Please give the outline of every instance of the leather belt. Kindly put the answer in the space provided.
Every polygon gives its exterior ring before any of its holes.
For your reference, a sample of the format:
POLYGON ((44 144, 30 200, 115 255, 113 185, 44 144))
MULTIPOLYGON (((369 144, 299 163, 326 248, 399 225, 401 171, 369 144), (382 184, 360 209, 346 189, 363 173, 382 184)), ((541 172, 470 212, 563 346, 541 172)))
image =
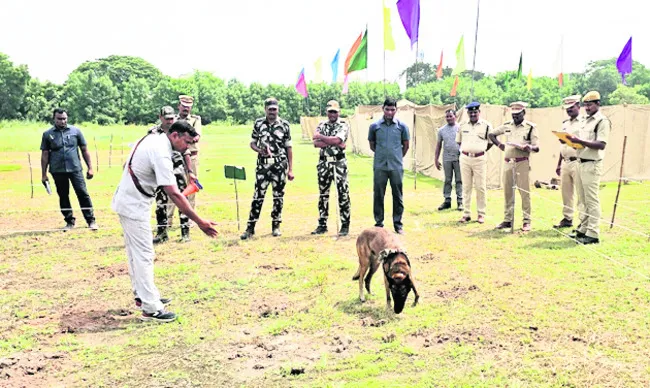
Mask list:
POLYGON ((580 163, 595 162, 597 162, 601 160, 596 160, 586 159, 580 158, 580 163))
POLYGON ((465 156, 476 157, 484 156, 485 152, 473 153, 463 151, 462 154, 467 155, 465 156))
POLYGON ((345 159, 345 154, 339 154, 335 156, 320 156, 320 160, 322 161, 329 162, 334 162, 339 161, 345 159))
POLYGON ((196 156, 198 153, 198 151, 191 151, 190 154, 192 156, 196 156))
POLYGON ((530 158, 526 157, 517 157, 515 158, 505 158, 506 163, 507 162, 514 161, 516 163, 528 160, 530 158))
POLYGON ((567 162, 572 162, 578 160, 578 158, 576 157, 571 157, 567 158, 564 158, 564 161, 567 162))

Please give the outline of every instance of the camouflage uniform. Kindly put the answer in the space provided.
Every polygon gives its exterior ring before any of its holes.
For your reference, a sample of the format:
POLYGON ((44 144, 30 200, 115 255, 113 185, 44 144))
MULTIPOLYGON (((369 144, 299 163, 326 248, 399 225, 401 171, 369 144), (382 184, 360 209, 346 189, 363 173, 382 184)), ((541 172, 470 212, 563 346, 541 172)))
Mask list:
MULTIPOLYGON (((162 187, 158 187, 155 192, 156 206, 157 233, 158 241, 167 238, 167 229, 171 224, 171 217, 169 213, 170 207, 172 215, 175 207, 162 187)), ((173 171, 176 178, 178 189, 182 192, 187 186, 183 156, 179 152, 172 150, 173 171)), ((189 237, 189 218, 184 214, 179 211, 179 217, 181 228, 182 237, 189 237)), ((160 134, 164 133, 160 125, 151 128, 148 132, 154 134, 160 134)))
MULTIPOLYGON (((336 169, 336 184, 338 195, 341 223, 343 227, 349 227, 350 219, 350 207, 351 205, 349 193, 348 174, 348 168, 344 150, 338 146, 328 146, 320 149, 320 158, 317 166, 319 189, 320 195, 318 204, 319 216, 319 227, 324 227, 326 228, 329 210, 329 193, 331 184, 334 178, 334 169, 336 169)), ((316 131, 325 136, 338 137, 345 143, 349 134, 349 125, 344 121, 339 119, 335 122, 324 121, 319 124, 316 131)))
MULTIPOLYGON (((191 170, 198 179, 199 175, 198 167, 199 163, 199 159, 198 155, 199 151, 199 147, 198 143, 190 144, 185 154, 190 155, 191 165, 191 170)), ((185 119, 194 129, 198 135, 202 136, 202 129, 201 118, 199 115, 189 114, 185 119)), ((168 216, 171 222, 175 206, 172 202, 170 209, 169 207, 168 216)), ((195 206, 195 194, 191 194, 193 195, 188 196, 188 200, 194 209, 195 206)), ((177 114, 174 121, 177 121, 183 119, 177 114)))
POLYGON ((288 167, 287 148, 292 146, 291 142, 290 127, 288 122, 278 117, 274 123, 269 123, 265 117, 255 120, 251 139, 256 142, 258 147, 264 149, 268 146, 272 156, 263 158, 259 153, 257 159, 255 189, 249 217, 247 230, 253 231, 256 223, 259 218, 263 204, 265 193, 270 183, 273 187, 273 208, 271 214, 273 228, 279 227, 283 205, 283 198, 287 177, 288 167))

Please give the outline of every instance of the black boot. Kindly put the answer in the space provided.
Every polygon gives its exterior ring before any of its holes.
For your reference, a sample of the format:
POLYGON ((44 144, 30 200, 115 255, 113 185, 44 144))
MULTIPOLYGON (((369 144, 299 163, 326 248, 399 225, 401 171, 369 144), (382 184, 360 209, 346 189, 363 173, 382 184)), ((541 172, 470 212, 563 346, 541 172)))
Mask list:
POLYGON ((324 234, 328 232, 328 229, 326 225, 323 225, 319 224, 317 228, 313 231, 310 233, 313 235, 317 235, 324 234))
POLYGON ((459 211, 463 211, 464 209, 463 203, 462 199, 457 201, 457 210, 459 211))
POLYGON ((347 236, 349 233, 349 223, 343 223, 340 230, 338 234, 338 236, 347 236))
POLYGON ((255 223, 251 223, 249 222, 247 227, 245 231, 240 237, 241 240, 245 240, 250 239, 255 235, 254 227, 255 229, 255 223))
POLYGON ((440 211, 447 209, 450 209, 451 207, 451 200, 445 200, 438 208, 439 212, 440 211))
POLYGON ((281 236, 280 226, 280 222, 276 221, 272 222, 272 236, 277 237, 281 236))
POLYGON ((157 233, 153 240, 153 243, 156 244, 162 243, 168 241, 169 239, 167 232, 167 228, 162 227, 158 227, 157 233))
POLYGON ((189 227, 183 226, 181 226, 181 238, 180 242, 181 242, 185 243, 190 242, 190 232, 189 227))

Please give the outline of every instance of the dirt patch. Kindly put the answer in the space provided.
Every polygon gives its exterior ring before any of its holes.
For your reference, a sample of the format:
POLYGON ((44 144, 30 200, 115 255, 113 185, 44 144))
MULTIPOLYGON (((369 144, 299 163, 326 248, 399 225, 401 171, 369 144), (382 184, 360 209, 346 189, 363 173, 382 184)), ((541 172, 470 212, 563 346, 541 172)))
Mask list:
POLYGON ((287 309, 287 304, 282 302, 272 301, 262 301, 254 304, 251 309, 255 314, 262 318, 275 317, 285 313, 287 309))
POLYGON ((386 324, 388 320, 384 319, 380 319, 376 320, 374 318, 370 317, 365 317, 361 319, 361 326, 374 327, 380 327, 386 324))
POLYGON ((437 260, 439 259, 432 253, 427 253, 423 255, 415 258, 415 260, 425 262, 437 260))
POLYGON ((66 312, 61 315, 60 326, 61 333, 89 333, 123 329, 129 324, 136 321, 135 314, 129 310, 119 309, 117 310, 95 310, 85 311, 75 310, 66 312))
POLYGON ((413 346, 426 348, 444 345, 448 343, 465 344, 483 344, 489 347, 500 347, 495 341, 496 337, 496 333, 492 328, 486 327, 480 327, 469 330, 461 330, 457 331, 451 330, 439 332, 429 333, 418 331, 412 334, 407 338, 407 342, 413 346))
POLYGON ((14 355, 6 358, 0 359, 0 386, 5 387, 18 387, 47 386, 42 384, 47 376, 51 376, 53 372, 61 369, 61 361, 65 358, 65 354, 61 353, 48 353, 30 352, 14 355))
POLYGON ((457 299, 465 295, 471 291, 481 291, 476 285, 470 285, 469 287, 465 287, 458 285, 456 285, 450 289, 446 290, 437 290, 435 294, 439 297, 448 300, 453 299, 457 299))
POLYGON ((128 268, 126 263, 117 263, 112 265, 104 267, 99 267, 97 270, 97 278, 98 280, 117 277, 118 276, 128 276, 128 268))
POLYGON ((271 272, 275 271, 284 270, 290 270, 293 268, 292 267, 275 264, 268 264, 264 265, 260 265, 255 268, 271 272))
MULTIPOLYGON (((243 375, 247 379, 258 379, 268 371, 278 372, 284 375, 309 373, 309 368, 322 357, 319 351, 322 347, 322 343, 314 342, 299 334, 285 334, 268 338, 264 337, 250 336, 238 339, 236 342, 230 343, 225 353, 227 356, 224 362, 233 375, 240 379, 243 375)), ((334 337, 335 339, 329 344, 333 347, 338 346, 347 349, 353 341, 347 337, 334 337)))

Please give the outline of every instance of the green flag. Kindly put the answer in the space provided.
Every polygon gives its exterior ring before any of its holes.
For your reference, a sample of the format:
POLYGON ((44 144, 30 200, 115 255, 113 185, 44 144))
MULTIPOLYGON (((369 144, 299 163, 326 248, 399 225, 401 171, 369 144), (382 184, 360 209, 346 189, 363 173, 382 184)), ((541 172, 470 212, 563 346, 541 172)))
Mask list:
POLYGON ((368 49, 367 42, 367 27, 366 30, 361 41, 358 46, 354 52, 349 54, 349 64, 346 70, 346 74, 354 71, 366 69, 367 67, 367 53, 368 49))
POLYGON ((520 53, 520 57, 519 62, 517 74, 517 79, 521 79, 522 75, 522 61, 523 53, 520 53))
POLYGON ((456 51, 456 62, 457 60, 456 66, 452 72, 452 75, 456 75, 460 74, 466 70, 465 55, 464 40, 464 36, 462 36, 458 44, 456 51))

